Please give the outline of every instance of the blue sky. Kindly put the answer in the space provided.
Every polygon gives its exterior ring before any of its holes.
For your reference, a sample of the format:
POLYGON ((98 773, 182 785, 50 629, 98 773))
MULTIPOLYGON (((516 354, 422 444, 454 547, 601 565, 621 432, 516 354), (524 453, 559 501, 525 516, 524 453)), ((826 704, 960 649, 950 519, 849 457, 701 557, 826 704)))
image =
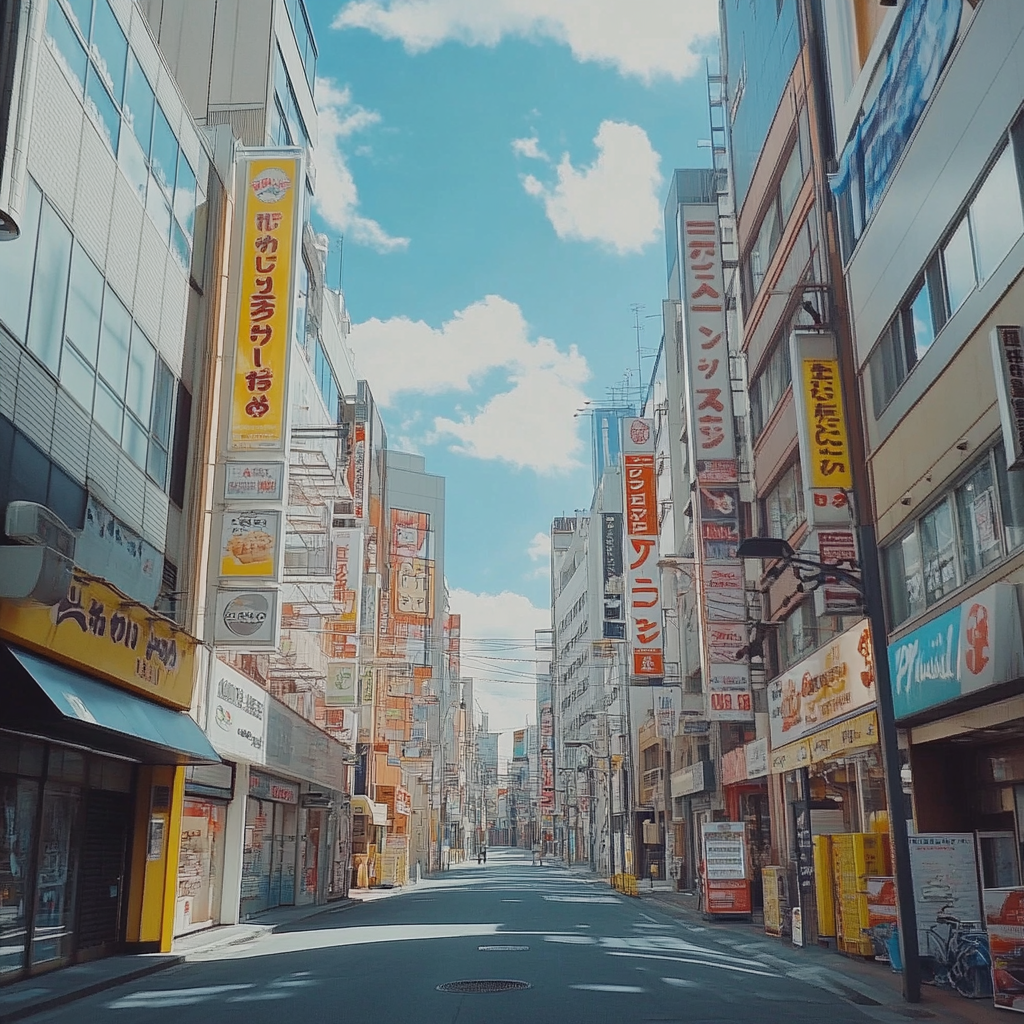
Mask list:
MULTIPOLYGON (((696 144, 709 136, 703 53, 715 52, 716 0, 361 0, 338 4, 309 2, 319 49, 317 103, 321 118, 317 160, 318 224, 332 239, 345 235, 344 290, 354 326, 351 340, 359 370, 382 403, 391 446, 420 452, 447 481, 447 579, 467 637, 527 636, 548 622, 547 532, 552 518, 590 503, 589 418, 573 415, 587 398, 599 403, 637 365, 631 303, 644 304, 644 347, 653 353, 660 341, 665 262, 661 215, 670 172, 677 166, 707 166, 710 154, 696 144)), ((494 728, 519 727, 533 695, 520 685, 478 687, 494 728)), ((528 678, 532 671, 526 663, 491 664, 467 650, 464 672, 480 678, 528 678)))

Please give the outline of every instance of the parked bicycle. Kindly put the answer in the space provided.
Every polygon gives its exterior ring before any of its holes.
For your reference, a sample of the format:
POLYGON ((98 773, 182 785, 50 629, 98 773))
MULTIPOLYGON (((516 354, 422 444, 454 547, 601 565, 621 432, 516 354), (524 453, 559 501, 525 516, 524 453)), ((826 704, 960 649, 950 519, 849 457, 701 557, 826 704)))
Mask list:
POLYGON ((987 934, 982 923, 961 920, 940 910, 935 924, 929 927, 926 936, 925 960, 930 964, 933 974, 931 982, 938 987, 954 990, 966 998, 988 998, 992 996, 992 962, 987 934))

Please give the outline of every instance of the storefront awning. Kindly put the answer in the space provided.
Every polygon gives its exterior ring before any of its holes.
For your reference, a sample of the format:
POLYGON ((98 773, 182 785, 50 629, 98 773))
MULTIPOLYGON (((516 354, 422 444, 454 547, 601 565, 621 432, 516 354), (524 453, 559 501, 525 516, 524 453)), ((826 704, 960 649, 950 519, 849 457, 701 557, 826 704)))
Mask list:
POLYGON ((196 722, 188 714, 171 709, 24 650, 0 645, 0 703, 4 707, 3 723, 5 727, 124 756, 149 764, 217 763, 221 760, 196 722))
POLYGON ((351 798, 352 813, 361 815, 371 819, 372 825, 387 825, 387 804, 377 804, 373 802, 365 795, 356 795, 351 798))

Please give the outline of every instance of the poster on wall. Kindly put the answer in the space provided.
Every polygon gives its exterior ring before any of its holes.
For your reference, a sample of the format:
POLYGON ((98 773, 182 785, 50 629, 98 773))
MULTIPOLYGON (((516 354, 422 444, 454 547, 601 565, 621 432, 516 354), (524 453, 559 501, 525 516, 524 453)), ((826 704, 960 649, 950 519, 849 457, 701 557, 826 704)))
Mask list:
POLYGON ((276 503, 283 500, 283 483, 285 476, 285 463, 263 462, 233 461, 225 464, 224 491, 224 499, 228 501, 256 501, 276 503))
POLYGON ((981 904, 979 896, 979 880, 975 836, 971 833, 936 834, 927 833, 908 836, 920 950, 924 953, 929 949, 929 929, 937 924, 937 915, 941 913, 951 915, 961 920, 981 921, 981 904))
POLYGON ((329 706, 341 706, 354 707, 358 701, 359 686, 358 675, 358 665, 357 661, 335 660, 329 660, 325 685, 325 703, 329 706))
POLYGON ((276 568, 280 534, 280 511, 239 511, 231 510, 223 514, 220 553, 220 576, 225 577, 273 577, 276 573, 276 568))

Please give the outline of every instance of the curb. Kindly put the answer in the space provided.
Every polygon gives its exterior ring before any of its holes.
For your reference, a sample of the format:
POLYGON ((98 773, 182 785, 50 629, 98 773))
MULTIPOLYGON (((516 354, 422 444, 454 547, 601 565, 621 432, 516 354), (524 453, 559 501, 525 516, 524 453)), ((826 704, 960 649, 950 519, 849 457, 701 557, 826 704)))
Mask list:
POLYGON ((105 990, 158 973, 185 962, 186 957, 182 955, 167 954, 167 958, 157 963, 145 964, 128 973, 93 982, 82 987, 66 992, 57 994, 27 1003, 23 1006, 9 1011, 0 1012, 0 1024, 8 1024, 70 1003, 105 990))

